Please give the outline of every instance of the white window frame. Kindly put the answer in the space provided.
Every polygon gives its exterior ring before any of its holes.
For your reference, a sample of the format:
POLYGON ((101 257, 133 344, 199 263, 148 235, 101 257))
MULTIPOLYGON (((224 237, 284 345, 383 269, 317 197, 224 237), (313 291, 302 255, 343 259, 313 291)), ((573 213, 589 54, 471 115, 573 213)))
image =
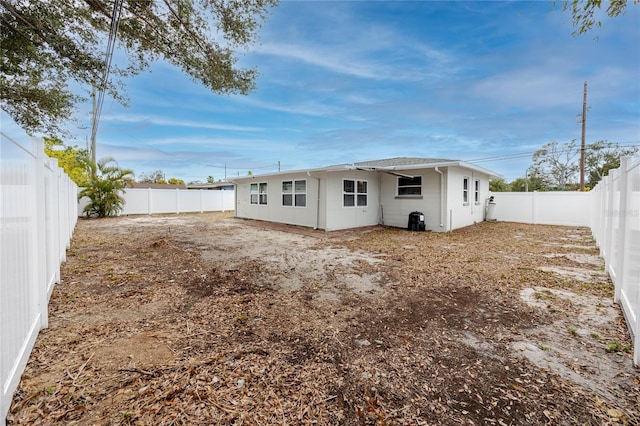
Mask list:
POLYGON ((267 182, 261 182, 257 183, 250 183, 250 204, 255 205, 267 205, 267 197, 268 191, 267 193, 268 186, 267 182))
POLYGON ((463 190, 462 194, 463 202, 464 206, 469 204, 469 184, 470 178, 464 175, 463 180, 463 190))
POLYGON ((301 179, 295 180, 293 179, 291 180, 282 181, 282 206, 287 207, 306 208, 307 190, 306 192, 307 184, 306 179, 301 179), (285 204, 285 195, 291 195, 291 204, 285 204), (291 186, 290 192, 286 192, 284 188, 285 183, 289 183, 291 186), (304 183, 304 190, 300 190, 296 185, 302 182, 304 183), (300 202, 298 196, 302 196, 300 195, 304 195, 304 202, 300 202))
POLYGON ((417 176, 413 176, 411 179, 416 180, 416 179, 420 178, 420 185, 414 183, 410 184, 401 185, 401 179, 409 179, 411 178, 399 176, 397 180, 396 191, 396 196, 400 198, 422 198, 423 178, 422 174, 417 176), (418 188, 420 193, 414 194, 401 194, 401 189, 405 188, 418 188))
POLYGON ((342 204, 343 208, 353 208, 368 207, 368 181, 361 179, 342 179, 342 204), (354 196, 354 205, 350 206, 345 205, 345 196, 354 196), (345 182, 352 181, 354 190, 353 192, 349 192, 345 191, 345 182), (360 198, 364 196, 364 204, 360 204, 360 198), (364 184, 364 192, 361 191, 360 184, 364 184))
POLYGON ((480 181, 479 179, 475 179, 474 182, 474 201, 476 205, 480 204, 480 181))
POLYGON ((259 203, 259 189, 258 191, 259 186, 258 183, 251 183, 250 186, 250 204, 254 205, 258 205, 259 203))
POLYGON ((268 203, 268 196, 267 198, 268 192, 268 183, 266 182, 262 182, 260 183, 259 184, 259 204, 262 205, 267 205, 268 203))

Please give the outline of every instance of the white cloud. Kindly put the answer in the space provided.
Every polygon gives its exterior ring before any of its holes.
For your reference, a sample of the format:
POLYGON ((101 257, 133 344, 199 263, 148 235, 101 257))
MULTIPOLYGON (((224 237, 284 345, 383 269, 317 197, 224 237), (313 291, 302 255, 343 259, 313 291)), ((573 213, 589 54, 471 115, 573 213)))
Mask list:
POLYGON ((268 55, 272 55, 291 59, 324 68, 337 73, 363 78, 376 79, 392 78, 381 71, 380 65, 361 60, 342 54, 340 50, 332 49, 323 49, 316 46, 299 46, 287 44, 262 44, 257 53, 268 55))
POLYGON ((247 126, 241 126, 198 121, 172 119, 160 116, 156 116, 135 114, 117 114, 115 115, 107 115, 102 117, 101 121, 107 121, 117 123, 133 123, 149 125, 173 127, 179 127, 209 129, 232 131, 245 131, 249 132, 264 131, 264 128, 247 126))

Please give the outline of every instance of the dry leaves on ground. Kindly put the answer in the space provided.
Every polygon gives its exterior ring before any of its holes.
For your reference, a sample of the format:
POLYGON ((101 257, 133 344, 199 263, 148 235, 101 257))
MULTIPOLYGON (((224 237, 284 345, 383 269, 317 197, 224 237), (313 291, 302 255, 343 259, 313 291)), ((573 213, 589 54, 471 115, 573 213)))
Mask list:
POLYGON ((41 332, 8 416, 8 424, 398 424, 484 424, 507 425, 564 424, 637 424, 639 420, 640 373, 631 366, 629 337, 619 310, 612 302, 612 290, 587 229, 500 223, 482 223, 447 234, 422 233, 379 227, 333 233, 234 219, 228 213, 87 220, 79 221, 61 278, 52 295, 49 328, 41 332))

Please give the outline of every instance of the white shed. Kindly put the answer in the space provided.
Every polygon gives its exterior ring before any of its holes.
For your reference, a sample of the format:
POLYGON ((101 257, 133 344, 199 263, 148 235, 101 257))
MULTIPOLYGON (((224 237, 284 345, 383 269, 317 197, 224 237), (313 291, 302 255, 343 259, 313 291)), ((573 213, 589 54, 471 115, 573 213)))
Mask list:
POLYGON ((389 159, 338 165, 321 168, 242 177, 232 180, 236 187, 236 217, 269 221, 315 228, 329 231, 382 224, 382 225, 407 228, 409 214, 416 211, 424 213, 426 229, 433 231, 447 231, 485 220, 486 201, 489 195, 489 179, 501 176, 491 171, 463 161, 426 158, 401 157, 389 159))

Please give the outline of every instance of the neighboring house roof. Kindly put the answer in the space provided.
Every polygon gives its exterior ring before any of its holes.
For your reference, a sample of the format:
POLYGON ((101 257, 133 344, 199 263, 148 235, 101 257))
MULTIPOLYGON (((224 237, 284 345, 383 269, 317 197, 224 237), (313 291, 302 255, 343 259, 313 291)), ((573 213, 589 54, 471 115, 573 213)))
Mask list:
POLYGON ((167 184, 151 183, 144 183, 137 182, 133 183, 132 188, 136 188, 147 189, 149 188, 154 189, 187 189, 186 185, 167 184))
POLYGON ((195 184, 191 184, 187 185, 187 188, 190 189, 231 189, 235 186, 232 182, 228 182, 224 181, 225 182, 207 183, 195 184))
POLYGON ((234 178, 233 182, 246 180, 262 176, 269 176, 296 173, 313 172, 323 172, 340 171, 352 169, 356 169, 385 172, 392 172, 396 170, 406 170, 430 168, 459 166, 482 173, 486 174, 491 178, 503 178, 500 174, 473 164, 458 160, 411 157, 396 157, 394 158, 377 160, 336 165, 319 168, 303 170, 298 170, 234 178))

